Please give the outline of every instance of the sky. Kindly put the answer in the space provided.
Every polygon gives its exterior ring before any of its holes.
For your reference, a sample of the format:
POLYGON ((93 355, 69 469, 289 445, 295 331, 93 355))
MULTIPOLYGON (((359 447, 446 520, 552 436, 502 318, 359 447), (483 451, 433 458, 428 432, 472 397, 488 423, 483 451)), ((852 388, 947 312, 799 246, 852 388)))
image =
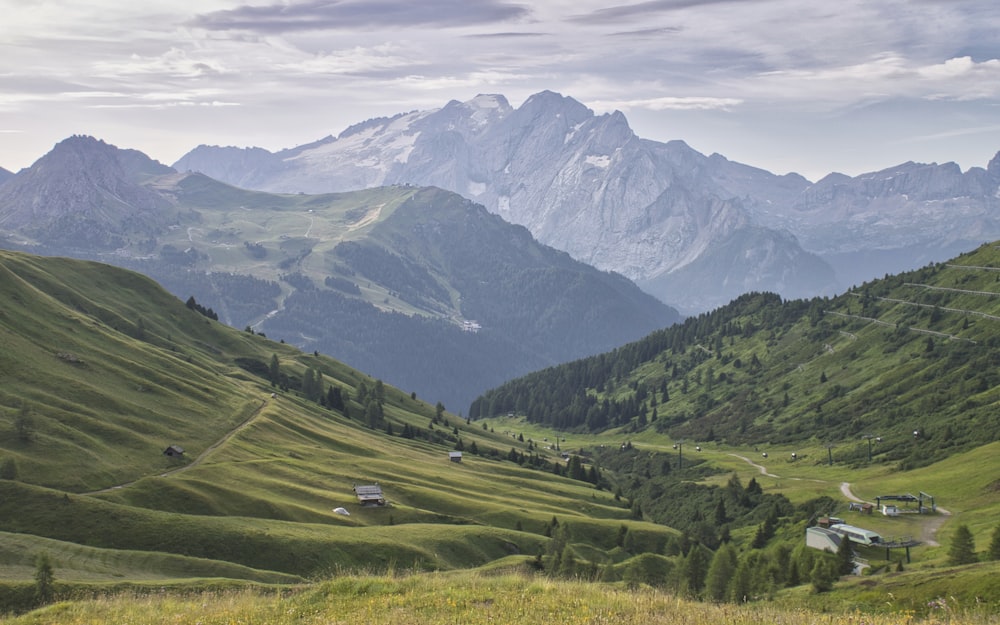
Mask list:
POLYGON ((502 94, 516 107, 535 92, 551 90, 576 99, 598 114, 621 110, 638 136, 659 141, 680 139, 704 154, 714 153, 780 174, 797 172, 814 181, 831 172, 857 175, 907 162, 956 162, 963 168, 984 167, 1000 149, 1000 4, 994 0, 661 0, 602 2, 587 0, 179 0, 0 0, 0 166, 15 172, 30 165, 69 135, 86 134, 171 164, 199 144, 249 146, 277 150, 315 141, 369 118, 443 107, 450 100, 466 101, 482 93, 502 94))

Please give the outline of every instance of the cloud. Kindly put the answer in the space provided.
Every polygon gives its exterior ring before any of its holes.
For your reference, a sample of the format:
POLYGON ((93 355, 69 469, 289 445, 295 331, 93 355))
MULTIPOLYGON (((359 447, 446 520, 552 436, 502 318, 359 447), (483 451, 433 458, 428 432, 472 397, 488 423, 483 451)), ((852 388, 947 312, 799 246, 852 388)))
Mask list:
POLYGON ((230 73, 228 69, 221 63, 215 60, 208 60, 191 58, 186 51, 172 47, 162 55, 145 57, 135 54, 123 59, 97 61, 92 65, 96 75, 111 76, 146 74, 164 75, 180 78, 192 78, 230 73))
POLYGON ((994 59, 977 63, 969 57, 952 58, 940 63, 923 64, 896 54, 883 54, 863 62, 850 65, 765 72, 745 81, 743 93, 756 92, 762 96, 769 94, 789 100, 827 101, 835 105, 847 102, 904 97, 925 99, 974 100, 1000 97, 1000 60, 994 59))
POLYGON ((977 136, 989 133, 996 133, 1000 132, 1000 124, 958 128, 943 132, 911 136, 895 141, 894 144, 903 144, 923 142, 931 142, 960 137, 973 136, 977 136))
POLYGON ((415 66, 420 63, 405 55, 395 46, 390 43, 372 48, 364 48, 358 45, 352 48, 317 54, 310 58, 279 65, 280 69, 290 73, 313 74, 363 74, 415 66))
POLYGON ((611 36, 618 37, 655 37, 683 32, 683 28, 677 27, 659 27, 657 28, 651 28, 629 31, 615 32, 610 34, 611 36))
POLYGON ((393 28, 439 28, 493 24, 525 19, 530 15, 530 10, 522 5, 499 0, 388 0, 314 0, 299 4, 274 4, 262 6, 243 5, 235 9, 211 12, 197 16, 191 24, 211 30, 244 30, 262 33, 278 33, 294 31, 393 28))
POLYGON ((589 13, 569 17, 569 21, 581 23, 602 24, 613 22, 631 21, 647 17, 652 14, 657 14, 692 8, 701 8, 707 5, 716 4, 746 3, 755 1, 759 4, 759 0, 650 0, 645 2, 598 9, 589 13))
POLYGON ((618 109, 622 110, 643 109, 655 111, 674 110, 717 110, 728 111, 741 104, 743 100, 736 98, 698 97, 660 97, 647 99, 615 101, 596 101, 590 103, 595 109, 605 111, 618 109))

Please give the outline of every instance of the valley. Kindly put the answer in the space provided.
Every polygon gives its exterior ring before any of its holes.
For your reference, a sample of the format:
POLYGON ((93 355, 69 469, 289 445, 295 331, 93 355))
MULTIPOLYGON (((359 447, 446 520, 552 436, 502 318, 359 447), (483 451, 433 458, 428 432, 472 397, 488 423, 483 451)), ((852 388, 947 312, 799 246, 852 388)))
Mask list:
MULTIPOLYGON (((515 408, 462 418, 328 357, 222 324, 137 274, 95 263, 0 251, 2 296, 0 369, 11 382, 0 393, 4 424, 0 438, 0 581, 5 611, 18 612, 34 607, 32 575, 41 553, 52 563, 58 594, 81 598, 25 615, 44 620, 58 606, 67 614, 131 614, 146 623, 163 604, 130 599, 163 588, 180 611, 187 596, 197 596, 208 614, 269 613, 272 597, 283 596, 286 610, 318 592, 349 604, 353 585, 369 588, 362 596, 386 598, 400 584, 433 600, 459 575, 499 605, 506 593, 544 585, 554 595, 588 593, 591 609, 607 610, 617 596, 655 602, 666 596, 686 614, 710 619, 711 604, 690 602, 742 583, 755 599, 746 609, 747 623, 774 617, 783 610, 882 610, 888 592, 897 606, 931 618, 926 597, 946 596, 967 605, 994 606, 997 562, 984 558, 973 566, 955 566, 949 556, 958 527, 969 527, 981 551, 989 543, 1000 507, 995 488, 997 443, 975 438, 946 416, 937 417, 958 445, 921 463, 898 453, 893 429, 885 426, 872 463, 856 459, 866 441, 842 434, 834 455, 822 430, 792 438, 739 441, 716 421, 716 436, 705 437, 667 410, 686 394, 667 385, 672 400, 656 402, 669 429, 622 423, 598 430, 552 427, 515 408), (803 545, 802 532, 819 516, 833 513, 888 536, 923 536, 910 562, 887 561, 881 549, 864 548, 870 571, 863 576, 816 578, 832 558, 803 545), (855 517, 847 508, 853 496, 870 502, 882 494, 917 490, 930 493, 952 514, 855 517), (719 587, 708 564, 738 548, 737 570, 719 587), (388 501, 385 506, 363 506, 352 489, 377 483, 388 501), (168 445, 184 449, 181 455, 165 456, 168 445)), ((720 375, 716 342, 705 319, 687 354, 720 375)), ((934 290, 943 309, 990 311, 967 292, 934 290)), ((823 351, 826 334, 797 338, 797 353, 834 358, 848 350, 823 351)), ((655 370, 641 365, 625 376, 629 345, 619 351, 623 389, 655 370)), ((960 263, 990 267, 991 246, 960 263)), ((746 324, 746 299, 721 312, 746 324)), ((765 359, 797 374, 775 345, 765 359)), ((955 617, 977 624, 982 613, 970 609, 955 617)), ((876 338, 858 327, 848 344, 876 338)), ((970 327, 940 333, 979 339, 970 327)), ((920 284, 947 285, 927 271, 920 284)), ((968 279, 961 291, 987 291, 968 279)), ((743 334, 776 333, 777 325, 743 334)), ((608 380, 602 393, 619 394, 608 380)))

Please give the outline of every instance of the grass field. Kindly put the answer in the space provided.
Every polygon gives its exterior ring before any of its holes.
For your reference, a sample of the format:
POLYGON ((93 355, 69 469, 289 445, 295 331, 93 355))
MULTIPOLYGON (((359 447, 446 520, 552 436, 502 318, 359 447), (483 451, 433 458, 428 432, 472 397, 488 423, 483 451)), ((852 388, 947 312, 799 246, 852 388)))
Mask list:
MULTIPOLYGON (((733 472, 797 503, 824 495, 846 504, 842 482, 867 501, 883 494, 926 491, 949 516, 870 517, 864 522, 885 535, 922 535, 928 522, 943 521, 935 536, 942 546, 915 547, 913 561, 898 575, 872 559, 876 574, 839 582, 831 593, 811 594, 807 586, 777 591, 773 605, 717 606, 689 602, 648 588, 553 580, 523 573, 551 544, 553 519, 575 554, 597 567, 626 571, 644 556, 677 567, 665 554, 629 554, 615 542, 623 528, 650 543, 664 544, 676 530, 633 517, 628 502, 594 485, 508 461, 509 449, 557 462, 561 452, 631 441, 638 449, 675 454, 674 441, 656 433, 586 435, 557 432, 511 418, 469 423, 389 386, 384 389, 385 426, 367 427, 359 389, 375 387, 377 381, 324 355, 307 353, 207 319, 136 275, 89 263, 2 253, 0 354, 0 465, 12 460, 17 479, 0 479, 0 595, 7 610, 27 607, 39 553, 50 558, 62 601, 9 622, 38 623, 165 622, 355 623, 534 622, 556 619, 574 622, 715 623, 897 623, 919 616, 936 622, 995 623, 976 611, 977 599, 997 607, 997 564, 984 562, 959 569, 946 564, 949 542, 959 522, 971 527, 979 550, 985 549, 1000 513, 998 442, 905 473, 883 463, 852 467, 824 462, 827 450, 819 443, 761 449, 684 443, 682 452, 720 469, 703 482, 722 486, 733 472), (267 363, 273 357, 286 373, 299 379, 310 366, 351 397, 347 416, 271 385, 237 362, 267 363), (356 502, 354 484, 381 484, 390 505, 370 508, 356 502), (188 450, 179 460, 161 454, 168 443, 188 450), (461 464, 447 457, 461 440, 467 450, 461 464), (117 302, 113 308, 92 295, 110 291, 117 302), (404 426, 423 433, 410 439, 400 435, 404 426), (24 437, 17 428, 26 415, 31 428, 24 437), (948 609, 927 606, 943 598, 948 609)), ((750 526, 733 533, 741 546, 753 535, 750 526)))
POLYGON ((906 625, 910 623, 965 625, 985 625, 999 622, 997 616, 971 606, 949 604, 947 599, 928 597, 928 602, 940 602, 918 614, 912 611, 898 613, 832 612, 767 604, 727 605, 693 602, 647 588, 632 589, 578 581, 556 581, 513 573, 488 575, 463 573, 410 576, 349 576, 299 589, 271 590, 235 590, 200 593, 132 592, 94 599, 59 603, 20 617, 0 620, 11 625, 43 624, 56 625, 115 623, 230 625, 236 623, 278 625, 334 624, 407 625, 482 624, 533 625, 543 622, 586 625, 636 623, 651 625, 778 625, 906 625))

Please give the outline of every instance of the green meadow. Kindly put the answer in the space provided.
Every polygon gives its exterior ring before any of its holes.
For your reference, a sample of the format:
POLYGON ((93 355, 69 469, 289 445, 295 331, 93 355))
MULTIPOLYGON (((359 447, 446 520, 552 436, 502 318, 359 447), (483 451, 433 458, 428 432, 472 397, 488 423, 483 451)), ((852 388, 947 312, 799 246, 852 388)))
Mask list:
MULTIPOLYGON (((530 623, 549 618, 574 623, 995 623, 999 597, 996 561, 958 567, 948 564, 949 545, 960 523, 970 527, 980 554, 986 550, 1000 515, 998 443, 980 446, 906 472, 887 462, 853 466, 822 462, 829 450, 817 441, 768 447, 768 458, 750 446, 675 441, 654 431, 560 432, 513 417, 467 420, 317 353, 309 353, 208 319, 137 274, 94 263, 0 252, 0 469, 0 612, 9 623, 530 623), (831 512, 887 535, 933 536, 939 546, 923 541, 901 572, 869 553, 871 571, 839 580, 828 592, 817 593, 807 585, 778 589, 750 604, 699 602, 660 586, 654 576, 683 569, 683 556, 627 548, 623 536, 637 544, 676 545, 682 532, 637 515, 614 485, 582 481, 553 470, 567 454, 620 445, 627 440, 643 453, 683 456, 711 468, 691 479, 701 485, 723 487, 733 476, 800 505, 824 496, 837 503, 831 512), (948 514, 852 517, 841 484, 865 500, 892 493, 930 493, 948 514), (300 383, 313 373, 348 399, 340 410, 306 398, 300 383), (54 575, 53 600, 41 606, 34 595, 40 554, 49 560, 54 575), (556 540, 578 562, 576 575, 550 577, 556 540), (380 485, 388 505, 364 507, 355 496, 354 485, 380 485), (273 384, 266 373, 275 362, 286 384, 273 384), (169 444, 185 449, 179 458, 162 454, 169 444), (456 447, 464 450, 461 463, 448 459, 456 447)), ((805 521, 783 524, 776 539, 799 545, 805 521)), ((745 550, 755 527, 734 529, 733 543, 745 550)))

